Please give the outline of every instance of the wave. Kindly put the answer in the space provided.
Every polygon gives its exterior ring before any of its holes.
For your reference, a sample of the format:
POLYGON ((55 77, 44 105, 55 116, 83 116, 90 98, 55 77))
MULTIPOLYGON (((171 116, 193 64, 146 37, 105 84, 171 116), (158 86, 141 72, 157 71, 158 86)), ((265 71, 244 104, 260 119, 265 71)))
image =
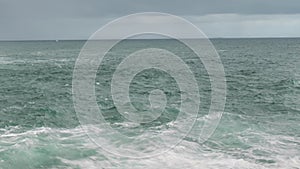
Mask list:
MULTIPOLYGON (((299 152, 300 142, 295 138, 291 136, 274 135, 250 129, 237 133, 223 133, 212 138, 203 144, 200 144, 193 139, 185 138, 181 143, 171 150, 159 155, 149 158, 135 159, 123 157, 121 158, 103 150, 91 141, 81 127, 69 129, 48 128, 44 127, 24 131, 19 127, 1 128, 0 145, 0 168, 103 168, 198 168, 226 168, 241 169, 270 168, 275 169, 294 168, 298 168, 300 163, 299 152), (237 147, 233 146, 237 144, 237 140, 241 141, 237 147), (240 144, 245 144, 245 148, 240 144)), ((130 123, 122 124, 119 123, 114 125, 130 129, 138 127, 130 123)), ((119 145, 113 145, 117 148, 128 143, 122 140, 118 140, 119 145)), ((175 132, 162 128, 158 129, 156 126, 155 130, 162 132, 175 132)), ((93 126, 96 132, 101 132, 105 133, 106 131, 93 126)), ((139 137, 146 137, 145 132, 139 137)))

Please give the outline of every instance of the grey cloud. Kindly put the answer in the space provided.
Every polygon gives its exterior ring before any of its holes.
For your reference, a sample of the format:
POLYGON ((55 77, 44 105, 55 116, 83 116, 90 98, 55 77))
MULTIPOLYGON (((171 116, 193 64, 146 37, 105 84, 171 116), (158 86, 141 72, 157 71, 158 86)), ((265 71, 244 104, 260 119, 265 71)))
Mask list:
MULTIPOLYGON (((295 15, 300 13, 300 0, 185 0, 96 0, 16 0, 0 0, 0 39, 45 39, 86 38, 109 20, 125 15, 138 12, 147 12, 152 11, 169 13, 182 16, 193 16, 200 17, 211 16, 205 18, 208 23, 205 27, 209 31, 216 23, 209 22, 212 16, 218 14, 223 17, 217 21, 221 23, 224 18, 227 22, 222 24, 227 24, 239 25, 245 17, 238 18, 230 17, 233 21, 228 21, 228 15, 222 14, 235 14, 241 16, 261 15, 261 17, 280 15, 295 15)), ((192 21, 204 23, 204 20, 198 21, 195 17, 190 20, 192 21)), ((295 29, 293 34, 300 34, 295 29)), ((228 33, 229 30, 218 31, 228 33)))
POLYGON ((278 15, 249 15, 227 14, 213 14, 215 15, 197 16, 186 16, 185 18, 191 21, 198 27, 204 31, 209 37, 300 37, 300 14, 278 15))
POLYGON ((22 1, 12 0, 4 0, 1 4, 0 11, 5 11, 12 16, 29 17, 65 17, 93 17, 116 16, 132 13, 149 11, 166 12, 178 15, 200 15, 218 13, 256 14, 287 14, 300 13, 300 0, 186 0, 188 1, 182 0, 85 0, 87 1, 79 0, 29 0, 22 1))

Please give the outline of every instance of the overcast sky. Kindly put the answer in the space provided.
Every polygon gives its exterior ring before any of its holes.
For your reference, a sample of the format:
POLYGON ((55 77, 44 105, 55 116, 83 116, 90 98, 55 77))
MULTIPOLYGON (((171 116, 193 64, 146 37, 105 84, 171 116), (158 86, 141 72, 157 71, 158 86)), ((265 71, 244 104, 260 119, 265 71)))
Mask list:
POLYGON ((0 0, 0 40, 17 40, 50 39, 87 39, 93 33, 106 23, 124 15, 140 12, 162 12, 182 16, 200 28, 209 37, 300 37, 300 0, 193 0, 97 0, 0 0))

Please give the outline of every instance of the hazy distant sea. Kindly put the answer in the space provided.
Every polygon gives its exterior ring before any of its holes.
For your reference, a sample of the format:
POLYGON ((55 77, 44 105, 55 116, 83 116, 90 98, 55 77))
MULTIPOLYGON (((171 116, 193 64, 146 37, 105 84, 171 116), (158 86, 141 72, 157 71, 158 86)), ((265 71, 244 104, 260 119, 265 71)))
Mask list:
MULTIPOLYGON (((300 169, 300 39, 274 38, 272 39, 216 39, 212 40, 222 60, 225 70, 227 82, 227 99, 225 111, 220 124, 212 137, 203 144, 196 143, 197 131, 187 136, 175 149, 157 157, 139 160, 114 157, 103 151, 90 141, 80 127, 73 107, 72 96, 72 75, 75 61, 85 41, 37 41, 15 42, 0 42, 0 169, 73 168, 91 169, 97 168, 211 168, 260 169, 264 168, 277 169, 300 169)), ((143 109, 148 103, 145 93, 153 88, 158 87, 164 90, 168 98, 167 108, 162 116, 157 120, 147 125, 138 125, 125 122, 114 106, 109 91, 111 75, 118 64, 127 55, 139 48, 152 47, 163 47, 181 56, 184 61, 197 72, 196 77, 199 82, 201 98, 200 122, 205 120, 210 101, 210 82, 203 65, 187 50, 172 40, 128 40, 122 42, 110 51, 98 73, 95 84, 98 104, 102 111, 106 120, 117 130, 125 134, 136 133, 141 130, 147 130, 156 132, 181 132, 180 128, 176 131, 169 131, 167 126, 175 120, 178 113, 180 94, 173 78, 162 72, 155 69, 139 73, 130 89, 131 100, 138 109, 143 109)), ((118 140, 118 145, 122 147, 122 140, 118 140)), ((139 133, 139 137, 143 137, 143 133, 139 133)))

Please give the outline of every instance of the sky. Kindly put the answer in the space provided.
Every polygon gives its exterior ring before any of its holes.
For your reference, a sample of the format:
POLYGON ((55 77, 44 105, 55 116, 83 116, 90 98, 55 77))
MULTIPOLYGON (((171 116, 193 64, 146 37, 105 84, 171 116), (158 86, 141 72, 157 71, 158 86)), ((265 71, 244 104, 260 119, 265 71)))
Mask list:
POLYGON ((64 39, 87 39, 97 30, 110 21, 122 16, 139 12, 161 12, 181 16, 197 26, 210 38, 215 38, 219 37, 224 38, 253 37, 300 37, 300 0, 0 0, 0 40, 41 40, 64 39))

